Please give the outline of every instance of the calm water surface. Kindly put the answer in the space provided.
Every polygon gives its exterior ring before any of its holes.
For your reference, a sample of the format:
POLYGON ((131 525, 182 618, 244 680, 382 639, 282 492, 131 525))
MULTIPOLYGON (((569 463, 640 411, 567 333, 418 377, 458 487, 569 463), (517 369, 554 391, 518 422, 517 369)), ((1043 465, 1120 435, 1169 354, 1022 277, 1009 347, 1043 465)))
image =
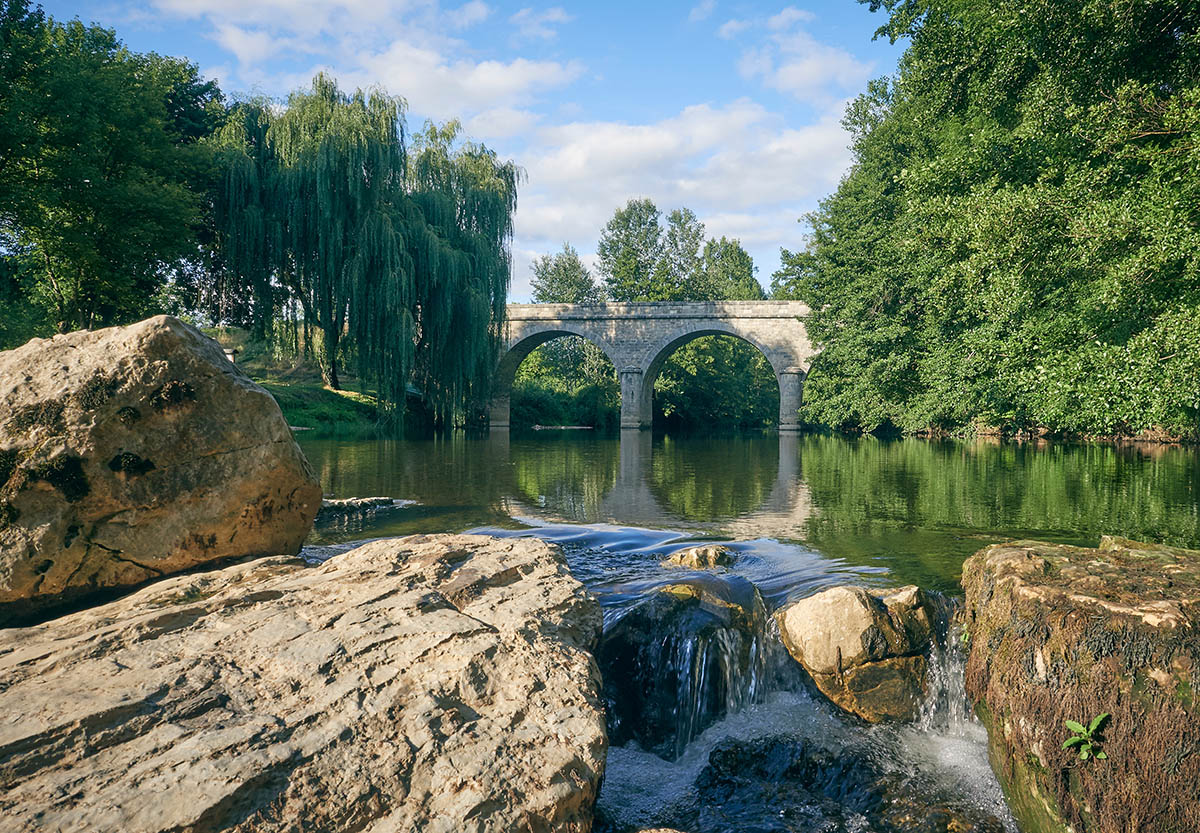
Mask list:
MULTIPOLYGON (((677 533, 648 536, 665 543, 680 538, 772 542, 795 554, 827 560, 832 567, 858 568, 886 583, 913 583, 955 593, 963 558, 990 542, 1013 537, 1093 545, 1103 533, 1200 548, 1200 459, 1196 450, 1177 447, 975 443, 837 438, 824 436, 682 439, 632 432, 621 438, 548 431, 526 436, 454 437, 423 442, 300 440, 329 497, 384 495, 413 500, 416 504, 374 519, 370 529, 323 530, 315 536, 318 542, 421 532, 449 532, 491 527, 515 530, 560 525, 608 525, 677 533)), ((600 536, 616 546, 621 536, 610 530, 600 536)))
MULTIPOLYGON (((300 440, 329 497, 392 496, 413 503, 313 533, 311 544, 326 545, 400 534, 469 531, 548 538, 562 545, 574 574, 590 588, 604 607, 606 632, 663 585, 689 579, 688 571, 661 567, 664 555, 698 541, 724 541, 738 554, 732 567, 690 577, 722 592, 757 586, 768 611, 834 583, 914 584, 955 595, 964 558, 991 541, 1024 537, 1094 546, 1102 533, 1200 548, 1200 463, 1196 451, 1178 448, 895 441, 814 436, 678 439, 631 431, 619 438, 580 432, 544 432, 527 436, 455 437, 424 442, 300 440)), ((971 715, 962 687, 961 653, 950 643, 934 656, 931 695, 918 722, 907 726, 867 726, 840 714, 812 690, 786 655, 769 620, 754 637, 780 675, 734 667, 728 635, 711 641, 667 626, 660 636, 664 648, 642 679, 677 681, 676 726, 688 728, 681 753, 670 761, 630 743, 611 748, 599 805, 599 833, 619 833, 662 824, 695 833, 895 833, 1016 832, 986 758, 986 732, 971 715), (711 680, 717 670, 725 703, 713 707, 711 680)), ((618 697, 647 696, 632 683, 618 697)))

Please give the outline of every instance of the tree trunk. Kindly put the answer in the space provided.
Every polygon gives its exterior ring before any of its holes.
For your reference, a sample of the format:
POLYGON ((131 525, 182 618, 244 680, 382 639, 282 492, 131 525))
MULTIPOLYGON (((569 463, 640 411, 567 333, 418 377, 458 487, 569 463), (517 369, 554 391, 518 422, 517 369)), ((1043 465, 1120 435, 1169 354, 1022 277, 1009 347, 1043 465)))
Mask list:
POLYGON ((323 348, 320 363, 324 384, 334 390, 341 390, 337 369, 337 353, 340 331, 326 327, 323 331, 323 348))

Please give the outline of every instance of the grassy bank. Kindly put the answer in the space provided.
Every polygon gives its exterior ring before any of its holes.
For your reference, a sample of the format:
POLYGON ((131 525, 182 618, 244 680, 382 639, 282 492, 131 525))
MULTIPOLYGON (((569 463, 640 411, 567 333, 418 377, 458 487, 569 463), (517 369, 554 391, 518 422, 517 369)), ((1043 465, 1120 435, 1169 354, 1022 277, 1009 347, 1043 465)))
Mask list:
POLYGON ((306 436, 324 436, 335 435, 354 436, 375 434, 377 421, 377 403, 370 391, 362 391, 355 376, 346 372, 342 374, 343 390, 333 390, 325 386, 315 363, 293 358, 281 359, 274 356, 268 346, 251 341, 245 331, 234 329, 214 329, 205 331, 224 347, 236 350, 235 362, 249 377, 268 391, 275 398, 290 426, 304 431, 306 436))

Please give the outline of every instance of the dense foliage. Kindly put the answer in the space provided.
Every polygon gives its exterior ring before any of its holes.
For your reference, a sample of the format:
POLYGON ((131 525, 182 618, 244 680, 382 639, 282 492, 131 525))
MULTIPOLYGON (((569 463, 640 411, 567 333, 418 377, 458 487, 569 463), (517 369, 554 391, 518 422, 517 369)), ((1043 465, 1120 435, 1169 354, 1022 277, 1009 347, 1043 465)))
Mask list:
POLYGON ((214 83, 202 81, 195 66, 179 59, 128 52, 112 31, 74 21, 60 24, 29 8, 27 0, 0 0, 0 259, 0 320, 0 335, 9 345, 46 332, 126 322, 154 311, 165 276, 187 270, 198 249, 210 155, 201 141, 223 117, 222 96, 214 83))
POLYGON ((344 94, 333 79, 319 74, 310 90, 295 92, 283 106, 257 98, 227 106, 221 91, 184 60, 129 52, 110 29, 50 19, 26 0, 0 0, 0 347, 52 332, 127 323, 160 311, 188 315, 205 323, 248 327, 258 341, 317 358, 327 385, 339 388, 339 364, 353 361, 361 383, 374 389, 387 417, 396 416, 413 384, 435 421, 446 424, 486 398, 511 269, 509 249, 519 170, 484 146, 459 141, 460 124, 429 125, 407 146, 401 100, 380 92, 344 94))
POLYGON ((838 188, 811 217, 812 241, 806 252, 788 253, 773 285, 777 297, 801 298, 815 309, 810 330, 824 351, 806 383, 806 415, 811 421, 852 428, 956 429, 972 425, 1085 433, 1129 433, 1157 429, 1179 434, 1195 431, 1200 417, 1200 6, 1183 0, 1022 0, 1000 5, 957 0, 872 0, 889 14, 883 33, 910 41, 894 80, 874 82, 846 111, 856 163, 838 188))
POLYGON ((453 149, 459 125, 427 126, 409 154, 404 138, 401 100, 378 92, 344 94, 328 76, 318 75, 310 91, 295 92, 277 115, 264 102, 249 102, 236 108, 218 139, 226 165, 216 196, 218 241, 234 286, 253 302, 252 320, 264 331, 282 303, 298 302, 305 322, 322 333, 317 356, 326 385, 338 389, 338 362, 347 340, 361 375, 375 386, 384 405, 402 405, 410 378, 415 380, 425 400, 444 421, 465 404, 482 398, 494 360, 496 327, 502 318, 510 271, 508 247, 518 171, 511 163, 499 163, 490 150, 470 144, 453 149))

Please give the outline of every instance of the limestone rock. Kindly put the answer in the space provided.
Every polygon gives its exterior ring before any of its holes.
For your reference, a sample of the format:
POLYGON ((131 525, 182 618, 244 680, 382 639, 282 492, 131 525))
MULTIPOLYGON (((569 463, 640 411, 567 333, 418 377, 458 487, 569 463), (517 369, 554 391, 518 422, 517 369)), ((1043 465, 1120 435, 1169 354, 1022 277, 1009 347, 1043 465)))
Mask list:
POLYGON ((687 567, 695 569, 707 569, 719 566, 727 566, 733 563, 733 551, 726 547, 719 545, 700 545, 682 549, 670 554, 668 558, 661 562, 661 566, 668 567, 687 567))
POLYGON ((424 833, 588 830, 607 751, 599 675, 588 650, 601 629, 600 607, 570 574, 558 548, 534 539, 493 539, 482 536, 420 536, 374 542, 310 568, 291 558, 269 558, 206 573, 168 578, 117 601, 29 628, 0 630, 0 816, 11 833, 56 830, 156 833, 168 831, 362 831, 424 833))
POLYGON ((65 334, 0 353, 0 626, 19 622, 42 610, 73 601, 107 588, 128 588, 154 578, 225 558, 296 554, 320 505, 320 489, 272 397, 227 360, 218 344, 177 319, 161 316, 127 327, 65 334))
POLYGON ((996 545, 981 550, 964 563, 965 617, 970 649, 967 667, 967 692, 989 730, 991 761, 1022 829, 1033 832, 1073 830, 1077 833, 1165 833, 1200 829, 1200 700, 1200 552, 1105 537, 1095 549, 1027 541, 996 545), (1066 719, 1084 724, 1105 711, 1112 715, 1101 732, 1106 759, 1081 761, 1075 751, 1060 748, 1072 733, 1065 728, 1066 719))
POLYGON ((737 576, 700 576, 652 590, 614 622, 606 626, 596 652, 604 680, 604 694, 608 706, 610 739, 615 746, 634 741, 643 748, 671 761, 678 757, 688 742, 716 720, 751 703, 757 693, 755 686, 762 678, 766 651, 765 638, 766 608, 760 593, 751 583, 737 576))
POLYGON ((925 593, 915 586, 885 591, 838 585, 791 604, 776 614, 782 638, 790 654, 807 669, 820 691, 841 708, 871 722, 912 719, 917 715, 925 689, 926 658, 933 636, 935 615, 925 593))

